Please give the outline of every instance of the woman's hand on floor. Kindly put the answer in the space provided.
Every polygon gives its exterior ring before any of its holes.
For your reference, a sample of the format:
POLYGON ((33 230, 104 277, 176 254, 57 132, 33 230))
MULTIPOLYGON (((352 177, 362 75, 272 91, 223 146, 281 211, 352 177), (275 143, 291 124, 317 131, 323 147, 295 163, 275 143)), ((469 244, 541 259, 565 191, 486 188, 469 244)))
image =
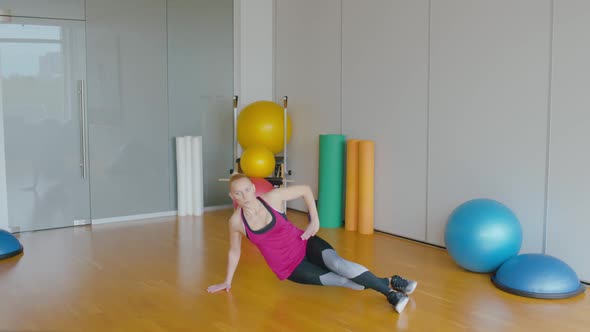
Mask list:
POLYGON ((227 283, 223 283, 214 285, 208 287, 207 290, 209 293, 213 293, 222 290, 226 289, 226 292, 229 292, 231 285, 227 283))

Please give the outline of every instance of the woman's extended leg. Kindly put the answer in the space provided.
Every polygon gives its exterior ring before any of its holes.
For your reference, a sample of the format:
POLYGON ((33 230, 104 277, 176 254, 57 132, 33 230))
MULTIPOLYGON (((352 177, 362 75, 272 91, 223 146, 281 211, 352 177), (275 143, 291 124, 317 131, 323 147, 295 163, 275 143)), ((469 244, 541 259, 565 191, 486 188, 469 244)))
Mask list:
POLYGON ((378 278, 365 267, 357 263, 346 260, 339 256, 330 244, 318 236, 313 236, 308 241, 306 255, 313 264, 323 267, 341 276, 367 288, 375 290, 385 295, 387 295, 391 290, 389 286, 389 280, 386 278, 378 278))
POLYGON ((401 313, 408 301, 407 295, 393 291, 390 287, 390 282, 388 278, 378 278, 364 266, 344 259, 338 255, 331 245, 319 237, 315 236, 309 239, 306 250, 306 257, 294 271, 288 279, 298 283, 331 286, 340 286, 359 290, 370 288, 375 290, 385 295, 390 303, 394 306, 396 311, 401 313))
POLYGON ((306 258, 304 259, 287 279, 297 283, 305 284, 329 286, 335 286, 344 287, 356 290, 362 290, 366 288, 346 278, 328 270, 327 268, 316 265, 312 263, 306 258))

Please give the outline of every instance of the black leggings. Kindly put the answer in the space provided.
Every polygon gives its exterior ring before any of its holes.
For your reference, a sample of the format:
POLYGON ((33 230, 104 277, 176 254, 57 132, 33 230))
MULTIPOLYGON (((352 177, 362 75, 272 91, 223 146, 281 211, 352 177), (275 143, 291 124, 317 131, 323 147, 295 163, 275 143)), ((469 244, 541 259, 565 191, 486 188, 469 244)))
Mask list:
POLYGON ((330 244, 318 236, 314 236, 308 239, 306 250, 306 255, 300 264, 297 266, 288 279, 294 282, 304 284, 347 287, 348 288, 360 290, 370 288, 386 295, 392 290, 389 287, 389 280, 386 278, 378 278, 365 267, 356 263, 346 260, 339 256, 330 244))

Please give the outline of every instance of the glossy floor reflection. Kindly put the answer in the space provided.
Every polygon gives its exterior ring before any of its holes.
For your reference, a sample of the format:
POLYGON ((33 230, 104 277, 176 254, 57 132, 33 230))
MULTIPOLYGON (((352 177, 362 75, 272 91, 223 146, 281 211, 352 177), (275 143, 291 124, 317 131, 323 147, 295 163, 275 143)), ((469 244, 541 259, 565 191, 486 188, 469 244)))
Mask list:
MULTIPOLYGON (((375 292, 301 285, 278 281, 266 265, 257 250, 247 240, 243 241, 242 258, 230 293, 208 294, 205 289, 209 285, 224 281, 228 241, 226 223, 230 210, 207 212, 204 217, 167 218, 42 231, 21 234, 19 238, 25 249, 24 255, 0 262, 0 330, 53 331, 393 331, 559 331, 586 331, 590 323, 590 299, 584 294, 568 300, 538 300, 519 297, 497 290, 489 279, 489 275, 469 273, 458 268, 443 250, 382 234, 364 236, 338 229, 322 229, 319 234, 331 243, 343 257, 359 262, 381 277, 399 273, 420 282, 404 312, 398 316, 382 295, 375 292)), ((301 226, 307 221, 305 215, 290 211, 288 216, 301 226)))

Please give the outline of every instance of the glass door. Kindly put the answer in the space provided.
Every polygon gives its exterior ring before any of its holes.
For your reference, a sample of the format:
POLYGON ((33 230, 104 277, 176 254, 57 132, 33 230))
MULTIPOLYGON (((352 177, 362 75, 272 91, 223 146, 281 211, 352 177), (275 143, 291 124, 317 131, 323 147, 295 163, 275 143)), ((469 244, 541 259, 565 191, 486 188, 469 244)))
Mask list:
POLYGON ((8 219, 8 224, 12 231, 26 231, 55 228, 90 223, 90 210, 87 147, 85 85, 85 25, 84 21, 4 17, 0 24, 0 114, 3 118, 4 128, 0 128, 0 134, 4 134, 8 219))

